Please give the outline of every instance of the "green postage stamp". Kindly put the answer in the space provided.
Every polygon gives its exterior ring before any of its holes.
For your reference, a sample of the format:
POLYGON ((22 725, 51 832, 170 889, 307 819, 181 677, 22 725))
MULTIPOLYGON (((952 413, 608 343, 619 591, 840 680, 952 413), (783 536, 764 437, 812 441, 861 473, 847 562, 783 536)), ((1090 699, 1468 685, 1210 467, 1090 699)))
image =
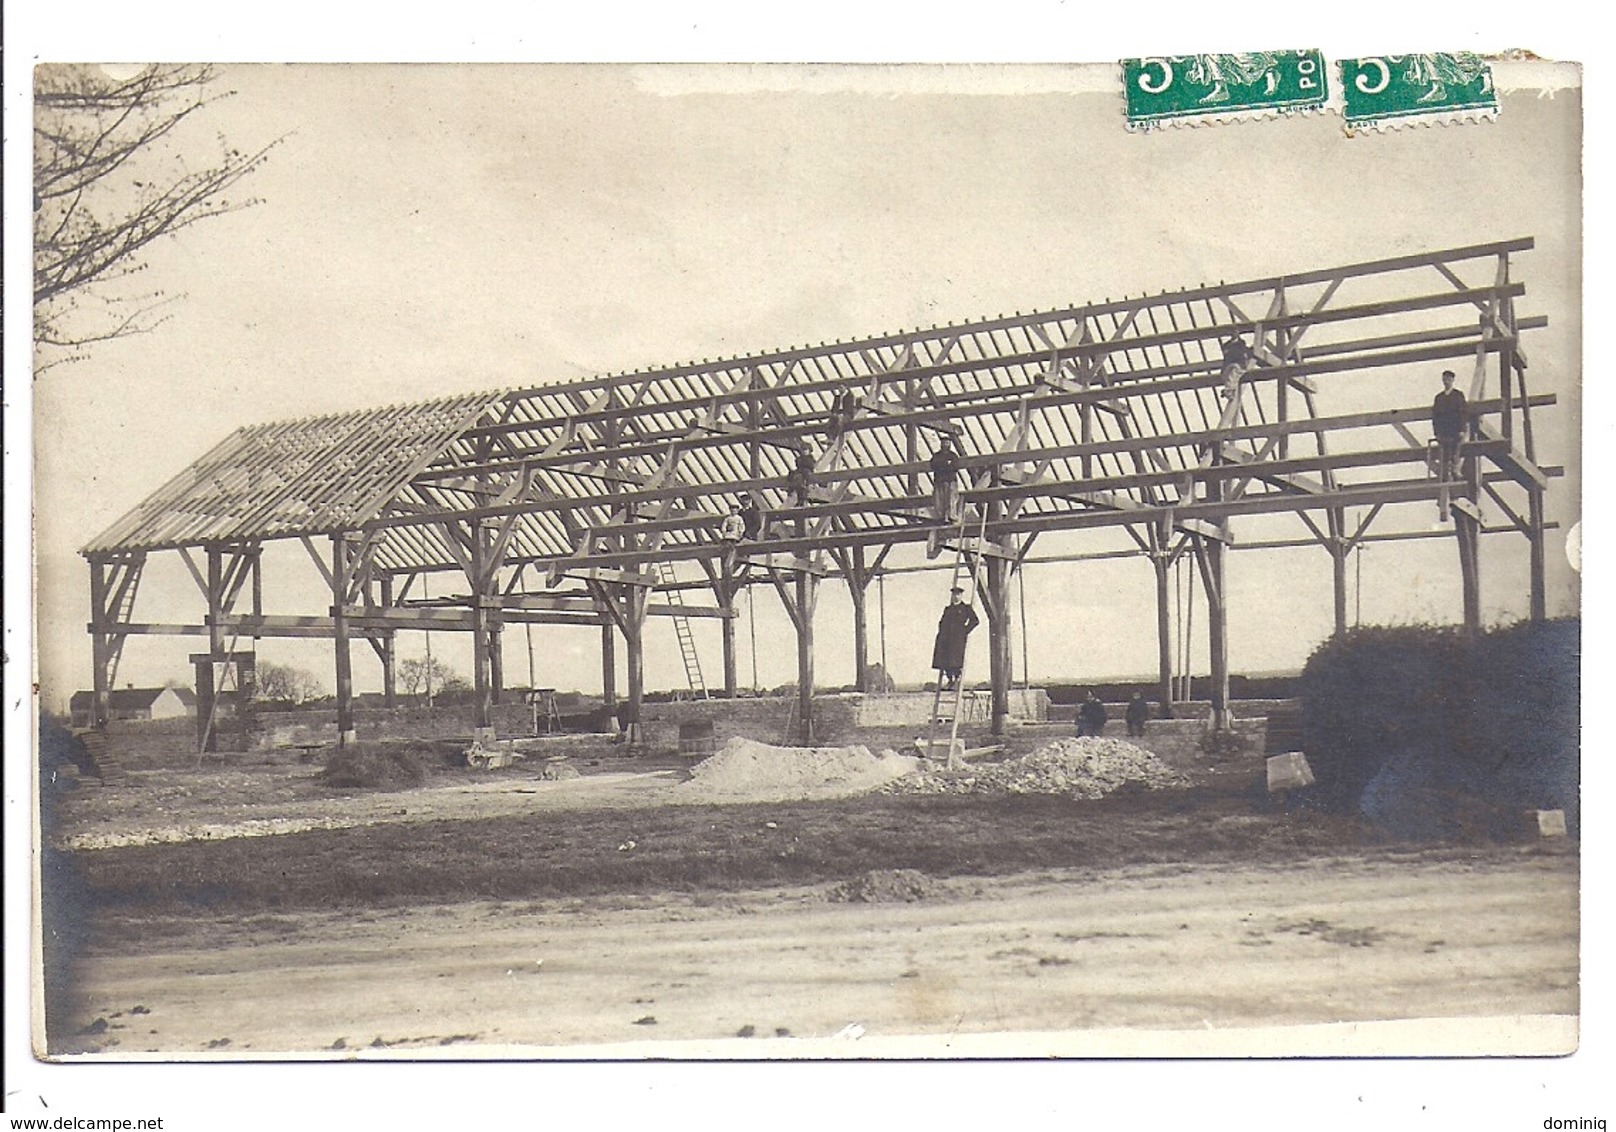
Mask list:
POLYGON ((1339 66, 1345 123, 1349 131, 1432 121, 1463 121, 1496 117, 1498 106, 1489 65, 1481 56, 1465 52, 1376 56, 1340 60, 1339 66))
POLYGON ((1122 60, 1128 125, 1144 129, 1186 120, 1218 120, 1318 110, 1326 106, 1327 80, 1323 55, 1315 50, 1145 57, 1122 60))

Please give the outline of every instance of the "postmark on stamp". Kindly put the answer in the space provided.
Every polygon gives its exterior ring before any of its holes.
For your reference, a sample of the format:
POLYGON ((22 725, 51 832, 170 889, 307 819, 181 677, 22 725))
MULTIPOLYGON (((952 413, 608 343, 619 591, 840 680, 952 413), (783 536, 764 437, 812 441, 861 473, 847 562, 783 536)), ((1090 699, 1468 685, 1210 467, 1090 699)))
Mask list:
POLYGON ((1316 50, 1144 57, 1122 60, 1128 127, 1147 130, 1161 125, 1321 110, 1326 103, 1327 87, 1324 59, 1316 50))
POLYGON ((1343 113, 1348 131, 1440 122, 1464 121, 1497 117, 1498 105, 1489 64, 1480 56, 1466 52, 1372 56, 1340 60, 1339 69, 1343 99, 1343 113))

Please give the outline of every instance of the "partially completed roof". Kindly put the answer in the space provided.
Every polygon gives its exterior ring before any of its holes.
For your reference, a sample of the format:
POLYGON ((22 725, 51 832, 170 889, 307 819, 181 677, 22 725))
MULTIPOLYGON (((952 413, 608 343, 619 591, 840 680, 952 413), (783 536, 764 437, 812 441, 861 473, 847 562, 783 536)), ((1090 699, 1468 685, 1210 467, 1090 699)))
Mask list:
MULTIPOLYGON (((1542 319, 1514 319, 1508 255, 1533 245, 1525 238, 1269 278, 572 382, 242 428, 83 549, 89 555, 365 530, 372 540, 375 568, 394 572, 464 565, 462 523, 499 522, 502 561, 550 563, 625 547, 623 531, 656 532, 651 554, 694 556, 714 547, 717 518, 750 490, 771 508, 790 507, 782 482, 801 448, 815 452, 819 493, 807 509, 817 532, 885 543, 909 536, 925 518, 920 476, 941 432, 954 434, 967 464, 1004 473, 990 488, 1015 503, 1017 529, 1090 525, 1145 511, 1196 506, 1194 473, 1208 464, 1208 435, 1217 432, 1221 458, 1260 463, 1283 457, 1292 436, 1313 446, 1315 481, 1299 474, 1270 475, 1240 489, 1255 497, 1332 487, 1345 450, 1383 453, 1363 466, 1383 484, 1414 446, 1403 421, 1380 414, 1333 454, 1301 422, 1316 415, 1315 378, 1448 359, 1469 378, 1494 354, 1542 319), (1235 403, 1222 398, 1223 342, 1238 334, 1255 352, 1255 367, 1235 403), (832 441, 824 428, 835 395, 845 390, 858 397, 852 424, 832 441)), ((1422 384, 1417 397, 1386 408, 1419 407, 1430 395, 1422 384)), ((1343 416, 1331 428, 1360 428, 1343 416)))

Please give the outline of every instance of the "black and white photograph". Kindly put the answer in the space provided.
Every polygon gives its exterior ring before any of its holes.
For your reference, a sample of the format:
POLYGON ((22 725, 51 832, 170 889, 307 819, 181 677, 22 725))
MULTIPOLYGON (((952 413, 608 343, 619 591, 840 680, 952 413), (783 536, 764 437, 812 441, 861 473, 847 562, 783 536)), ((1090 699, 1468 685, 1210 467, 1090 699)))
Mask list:
MULTIPOLYGON (((1450 53, 1352 56, 1408 89, 1406 119, 1344 121, 1341 52, 1325 49, 1326 105, 1264 108, 1293 52, 1154 57, 1143 73, 1196 82, 1193 110, 1130 121, 1125 62, 1075 51, 1073 62, 91 62, 43 57, 32 62, 31 608, 30 760, 8 741, 7 816, 31 822, 27 912, 28 1055, 37 1065, 207 1076, 310 1061, 331 1090, 361 1063, 553 1063, 1105 1060, 1120 1072, 1214 1059, 1575 1061, 1583 1039, 1583 67, 1458 36, 1450 53)), ((7 637, 7 711, 20 694, 18 640, 7 637)), ((1597 1117, 1521 1100, 1520 1118, 1597 1117)))

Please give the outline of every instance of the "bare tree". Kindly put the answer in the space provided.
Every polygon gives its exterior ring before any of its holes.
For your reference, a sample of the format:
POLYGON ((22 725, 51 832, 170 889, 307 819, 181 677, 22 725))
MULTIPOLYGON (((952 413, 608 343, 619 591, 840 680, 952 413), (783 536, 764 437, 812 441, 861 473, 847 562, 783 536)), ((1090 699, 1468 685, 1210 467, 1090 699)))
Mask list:
POLYGON ((463 691, 470 686, 465 679, 436 659, 428 658, 410 658, 399 662, 397 672, 398 683, 405 695, 413 697, 419 693, 430 699, 435 693, 463 691))
POLYGON ((231 93, 214 89, 215 70, 204 65, 151 65, 124 79, 98 66, 54 64, 36 68, 34 131, 34 303, 36 344, 57 350, 49 365, 79 357, 88 344, 148 331, 165 320, 154 313, 169 297, 157 292, 130 294, 112 284, 145 269, 144 251, 155 241, 202 220, 250 206, 256 201, 227 195, 234 186, 263 163, 275 143, 248 154, 217 138, 218 154, 197 163, 194 145, 175 131, 198 111, 231 93))
POLYGON ((324 695, 324 688, 317 677, 303 669, 271 662, 260 662, 256 667, 256 698, 263 701, 299 704, 324 695))

